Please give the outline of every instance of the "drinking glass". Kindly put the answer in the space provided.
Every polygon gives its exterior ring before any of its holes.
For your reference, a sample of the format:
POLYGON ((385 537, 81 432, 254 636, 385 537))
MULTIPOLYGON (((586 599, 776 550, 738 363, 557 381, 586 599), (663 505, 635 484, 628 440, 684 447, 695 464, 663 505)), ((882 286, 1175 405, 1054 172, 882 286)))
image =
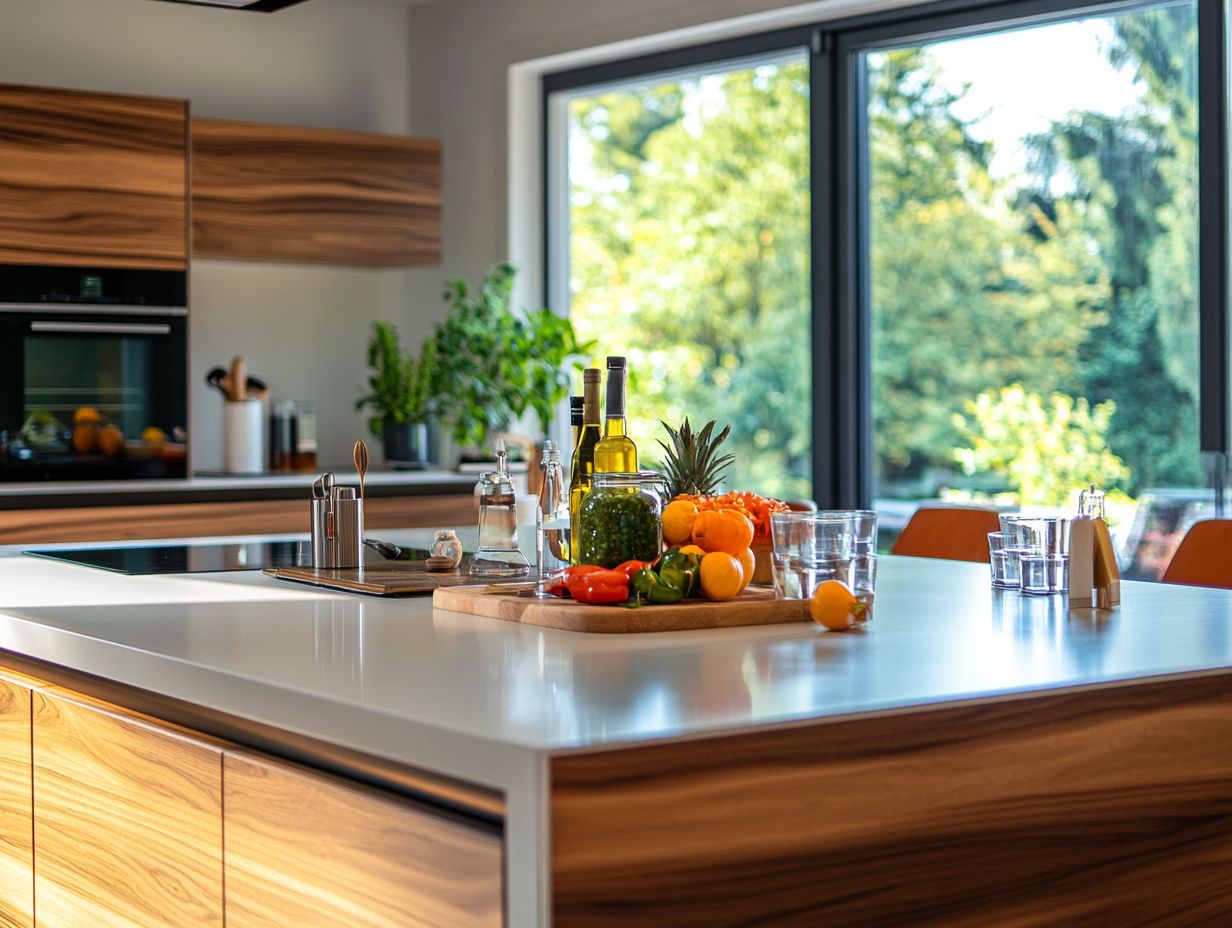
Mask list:
POLYGON ((1043 595, 1066 592, 1068 587, 1069 555, 1065 554, 1031 553, 1022 555, 1019 559, 1021 567, 1021 589, 1024 594, 1043 595))
POLYGON ((1012 534, 1015 548, 1037 548, 1049 555, 1067 555, 1069 551, 1069 519, 1064 517, 1032 516, 1019 513, 1004 513, 999 516, 1002 532, 1012 534))
POLYGON ((850 577, 850 587, 857 600, 867 607, 863 621, 870 621, 873 617, 873 609, 875 594, 878 560, 878 556, 874 553, 857 553, 851 558, 850 577))
POLYGON ((776 595, 782 599, 809 599, 820 582, 831 579, 847 579, 851 569, 855 529, 852 513, 781 512, 771 514, 773 576, 776 595))
POLYGON ((876 512, 871 510, 822 510, 815 514, 819 516, 836 517, 851 517, 853 526, 853 549, 856 554, 875 554, 877 549, 877 539, 878 517, 876 512))
POLYGON ((1021 586, 1020 557, 1024 549, 1015 550, 1014 545, 1014 536, 1007 532, 993 532, 988 534, 992 586, 996 588, 1017 589, 1021 586))

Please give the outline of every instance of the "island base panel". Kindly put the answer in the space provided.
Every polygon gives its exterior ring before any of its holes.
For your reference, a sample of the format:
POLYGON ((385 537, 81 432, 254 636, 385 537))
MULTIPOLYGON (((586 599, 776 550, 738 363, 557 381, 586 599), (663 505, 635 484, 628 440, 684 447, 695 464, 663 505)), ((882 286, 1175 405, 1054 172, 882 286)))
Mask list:
POLYGON ((660 928, 737 925, 1232 925, 1232 683, 1223 675, 1040 694, 752 734, 557 757, 551 762, 553 928, 654 925, 660 928))

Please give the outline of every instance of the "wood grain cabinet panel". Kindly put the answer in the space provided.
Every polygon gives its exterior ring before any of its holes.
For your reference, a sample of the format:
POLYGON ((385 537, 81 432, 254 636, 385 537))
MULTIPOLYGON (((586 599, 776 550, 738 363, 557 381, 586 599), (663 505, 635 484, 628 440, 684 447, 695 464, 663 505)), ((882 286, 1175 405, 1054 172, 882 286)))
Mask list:
POLYGON ((187 101, 0 85, 0 263, 112 266, 175 269, 187 267, 187 101))
POLYGON ((467 928, 502 925, 502 844, 497 834, 445 818, 390 797, 285 764, 229 751, 224 760, 225 803, 226 923, 229 928, 467 928))
MULTIPOLYGON (((0 511, 0 544, 26 544, 46 542, 128 540, 174 537, 306 532, 308 528, 308 505, 305 499, 16 510, 0 511)), ((474 523, 475 507, 472 495, 445 494, 437 496, 371 497, 365 500, 365 527, 370 530, 452 526, 474 523)))
POLYGON ((220 928, 223 924, 222 885, 222 750, 218 747, 175 730, 47 689, 33 694, 34 829, 37 919, 39 928, 220 928))
POLYGON ((437 264, 440 259, 441 217, 440 145, 438 141, 365 133, 193 118, 191 147, 193 255, 383 266, 437 264))
POLYGON ((31 724, 31 689, 0 676, 0 928, 34 928, 34 885, 32 819, 31 724))

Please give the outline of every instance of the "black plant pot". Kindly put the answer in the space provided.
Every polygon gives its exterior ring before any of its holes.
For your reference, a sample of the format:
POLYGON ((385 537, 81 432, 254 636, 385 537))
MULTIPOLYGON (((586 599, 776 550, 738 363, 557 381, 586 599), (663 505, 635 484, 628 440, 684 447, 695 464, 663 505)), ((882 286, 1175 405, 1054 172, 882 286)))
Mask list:
POLYGON ((386 425, 383 430, 384 461, 386 465, 395 469, 424 469, 428 462, 428 433, 426 423, 412 423, 403 425, 386 425))

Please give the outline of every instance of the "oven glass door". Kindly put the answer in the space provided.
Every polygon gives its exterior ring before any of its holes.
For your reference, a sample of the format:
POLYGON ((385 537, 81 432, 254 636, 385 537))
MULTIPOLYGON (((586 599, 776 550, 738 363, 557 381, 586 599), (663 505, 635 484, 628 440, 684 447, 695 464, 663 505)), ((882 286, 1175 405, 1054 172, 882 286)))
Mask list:
POLYGON ((0 378, 0 480, 62 480, 185 477, 187 469, 186 320, 181 316, 32 312, 5 315, 0 327, 3 331, 6 373, 0 378))

